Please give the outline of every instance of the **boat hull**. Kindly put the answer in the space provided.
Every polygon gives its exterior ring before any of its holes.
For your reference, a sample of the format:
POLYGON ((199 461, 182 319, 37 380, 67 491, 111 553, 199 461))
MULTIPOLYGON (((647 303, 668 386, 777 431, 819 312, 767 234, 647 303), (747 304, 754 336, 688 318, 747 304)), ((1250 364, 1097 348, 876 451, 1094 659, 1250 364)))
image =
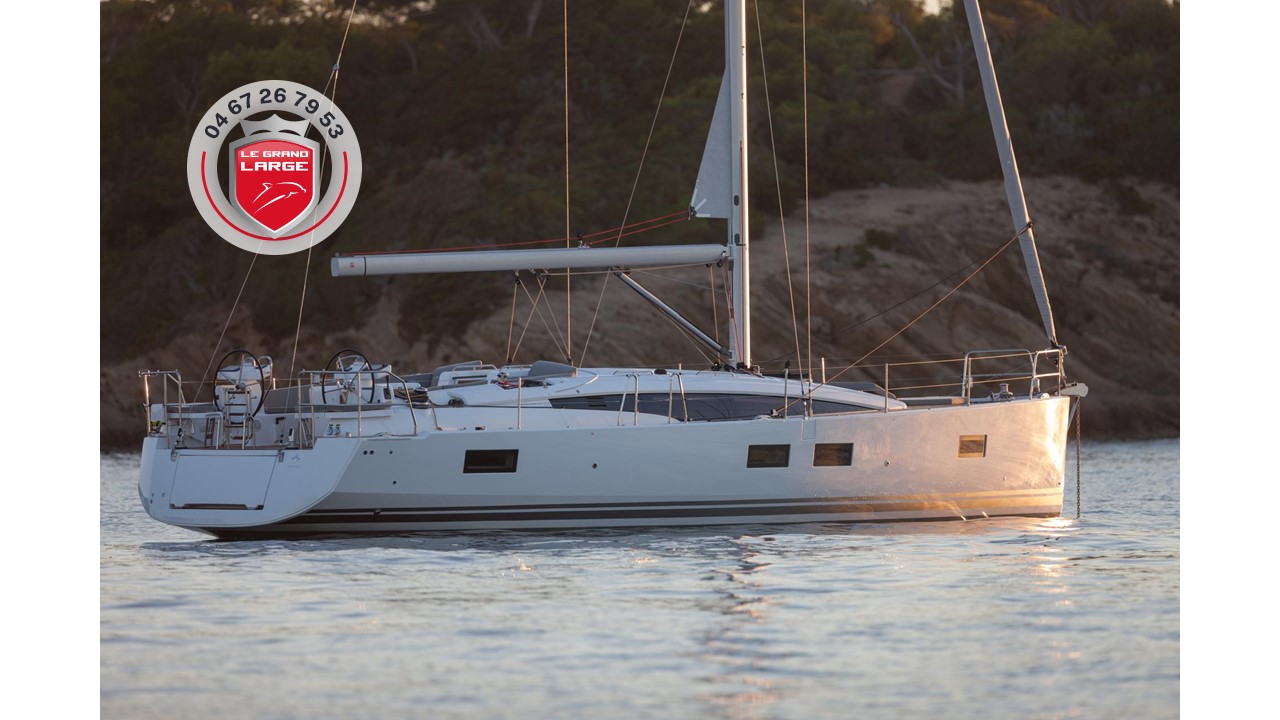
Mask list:
MULTIPOLYGON (((994 403, 800 418, 543 429, 435 429, 412 437, 322 438, 310 449, 277 452, 268 474, 267 459, 249 460, 249 451, 207 451, 201 455, 152 447, 150 463, 144 461, 143 502, 156 519, 228 538, 333 534, 387 534, 440 530, 519 530, 817 522, 876 522, 967 519, 1001 516, 1055 516, 1061 513, 1069 399, 1056 397, 994 403), (223 492, 194 493, 190 486, 217 485, 218 463, 229 464, 229 454, 242 454, 243 467, 256 471, 258 480, 223 492), (495 473, 467 467, 468 451, 516 452, 514 466, 495 473), (748 467, 752 446, 768 446, 786 455, 784 466, 748 467), (181 465, 206 467, 207 481, 170 481, 163 499, 156 494, 181 465)), ((537 425, 526 408, 525 422, 537 425)))

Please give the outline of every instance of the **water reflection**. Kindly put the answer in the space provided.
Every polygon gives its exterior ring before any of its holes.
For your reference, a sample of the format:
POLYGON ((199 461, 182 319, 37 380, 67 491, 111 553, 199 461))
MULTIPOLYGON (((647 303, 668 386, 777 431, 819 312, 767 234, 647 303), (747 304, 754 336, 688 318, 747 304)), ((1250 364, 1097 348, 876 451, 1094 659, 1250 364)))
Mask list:
POLYGON ((1178 486, 1176 448, 1161 464, 1114 449, 1119 465, 1096 465, 1084 518, 1016 519, 870 525, 826 524, 541 532, 429 533, 399 536, 223 542, 154 522, 137 505, 135 464, 104 461, 101 485, 101 680, 103 717, 150 717, 181 705, 190 717, 362 717, 376 696, 383 715, 398 717, 766 717, 825 717, 851 706, 878 717, 1178 717, 1178 486))
POLYGON ((716 615, 709 619, 711 626, 699 638, 698 662, 718 669, 715 673, 700 677, 701 681, 712 687, 700 696, 711 714, 737 718, 753 718, 782 698, 782 693, 770 675, 776 661, 790 655, 775 648, 766 629, 773 600, 768 596, 766 570, 774 564, 760 549, 776 540, 773 536, 743 535, 727 539, 733 556, 729 567, 719 568, 703 577, 717 598, 709 607, 716 615))

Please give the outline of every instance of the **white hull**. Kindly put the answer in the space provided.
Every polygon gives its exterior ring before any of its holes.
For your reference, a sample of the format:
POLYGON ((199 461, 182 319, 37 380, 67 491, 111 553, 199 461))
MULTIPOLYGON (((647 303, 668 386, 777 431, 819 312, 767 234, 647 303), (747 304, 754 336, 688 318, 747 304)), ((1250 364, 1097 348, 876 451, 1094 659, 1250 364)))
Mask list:
POLYGON ((1069 398, 1044 397, 977 404, 836 415, 672 424, 661 418, 647 424, 530 428, 537 415, 565 410, 523 408, 522 429, 478 429, 463 422, 484 412, 492 428, 495 408, 441 408, 438 420, 449 429, 428 429, 411 436, 319 437, 310 449, 169 450, 165 436, 146 438, 140 489, 144 506, 157 520, 223 537, 412 532, 436 530, 588 528, 814 522, 872 522, 967 519, 1005 515, 1055 516, 1061 513, 1069 398), (463 472, 467 450, 517 450, 519 462, 511 472, 463 472), (787 467, 746 467, 749 445, 788 445, 787 467), (813 467, 815 445, 852 443, 848 466, 813 467), (985 436, 984 456, 959 457, 960 436, 985 436))

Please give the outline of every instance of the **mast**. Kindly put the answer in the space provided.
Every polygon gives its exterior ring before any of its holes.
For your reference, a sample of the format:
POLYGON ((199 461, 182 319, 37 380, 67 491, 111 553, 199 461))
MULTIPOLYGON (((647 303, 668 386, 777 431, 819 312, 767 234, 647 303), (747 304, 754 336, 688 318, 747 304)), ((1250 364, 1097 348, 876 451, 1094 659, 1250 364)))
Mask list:
POLYGON ((746 138, 747 103, 746 42, 746 0, 726 0, 726 64, 727 84, 730 91, 730 147, 733 206, 729 214, 727 246, 730 269, 731 314, 730 361, 734 367, 751 367, 750 307, 749 303, 748 150, 746 138))
POLYGON ((749 286, 748 169, 746 132, 747 110, 746 40, 746 0, 725 0, 725 68, 690 205, 691 217, 727 219, 726 251, 729 267, 727 286, 730 296, 728 341, 730 366, 751 367, 749 286))
POLYGON ((977 0, 965 0, 965 9, 980 72, 985 98, 1001 164, 1005 190, 1015 233, 1020 233, 1020 244, 1026 270, 1032 290, 1038 305, 1044 329, 1052 346, 1059 347, 1052 312, 1040 264, 1033 231, 1007 125, 985 30, 977 0))

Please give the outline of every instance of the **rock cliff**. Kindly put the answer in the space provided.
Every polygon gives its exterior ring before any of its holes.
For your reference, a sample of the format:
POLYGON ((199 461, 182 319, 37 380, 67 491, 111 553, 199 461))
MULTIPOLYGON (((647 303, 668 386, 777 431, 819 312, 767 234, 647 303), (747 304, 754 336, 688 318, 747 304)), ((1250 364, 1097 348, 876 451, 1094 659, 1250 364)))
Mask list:
MULTIPOLYGON (((794 355, 797 329, 802 356, 807 355, 806 304, 810 310, 814 364, 824 357, 831 372, 872 350, 908 323, 911 327, 875 352, 875 357, 953 354, 976 348, 1044 348, 1046 342, 1015 244, 932 311, 915 319, 973 269, 957 273, 1007 241, 1013 233, 999 182, 951 182, 924 188, 881 188, 839 192, 812 202, 810 212, 810 299, 805 298, 805 227, 800 211, 785 218, 786 247, 779 218, 760 218, 753 227, 752 255, 754 359, 769 371, 781 369, 785 356, 794 355), (785 260, 790 257, 797 323, 793 325, 785 260)), ((1067 373, 1092 389, 1083 407, 1084 435, 1093 439, 1177 436, 1179 428, 1179 190, 1174 186, 1138 181, 1091 184, 1071 177, 1041 177, 1024 181, 1061 342, 1068 347, 1067 373)), ((319 368, 338 347, 357 346, 376 362, 392 362, 398 371, 420 370, 471 358, 500 364, 530 319, 515 360, 563 359, 551 337, 565 330, 563 282, 552 280, 539 311, 530 312, 530 298, 517 294, 514 332, 510 298, 477 314, 460 338, 406 341, 397 327, 406 313, 433 313, 433 307, 412 308, 407 283, 385 282, 354 328, 333 331, 303 323, 294 369, 319 368)), ((572 280, 572 331, 574 359, 584 365, 706 363, 695 349, 674 327, 616 280, 602 290, 603 275, 575 275, 572 280)), ((187 380, 198 380, 206 367, 233 347, 244 346, 276 358, 278 375, 286 374, 293 355, 294 337, 263 337, 240 307, 216 351, 217 331, 182 334, 139 356, 101 367, 101 442, 104 447, 135 447, 145 428, 138 368, 180 369, 187 380)), ((713 312, 706 269, 639 272, 634 276, 709 332, 725 320, 723 304, 713 312)), ((230 307, 208 307, 209 327, 221 328, 230 307)), ((369 280, 312 276, 311 282, 359 284, 369 280)), ((104 298, 102 332, 111 332, 112 305, 104 298)), ((280 311, 296 316, 296 306, 280 311)))

